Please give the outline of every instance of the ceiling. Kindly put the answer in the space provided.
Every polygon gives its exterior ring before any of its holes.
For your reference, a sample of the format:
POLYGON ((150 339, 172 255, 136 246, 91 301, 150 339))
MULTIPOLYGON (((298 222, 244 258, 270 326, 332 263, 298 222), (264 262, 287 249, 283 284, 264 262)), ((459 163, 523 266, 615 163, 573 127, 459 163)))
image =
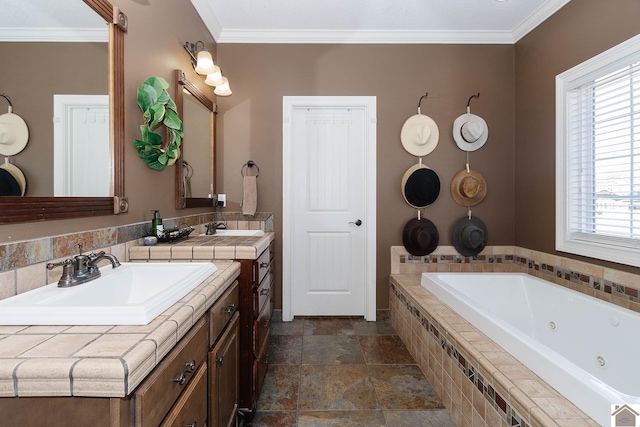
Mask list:
POLYGON ((216 41, 220 43, 387 43, 418 44, 422 43, 513 44, 571 0, 352 0, 190 0, 216 41))
POLYGON ((82 1, 78 0, 56 0, 55 2, 38 0, 0 0, 0 41, 27 42, 35 41, 58 42, 108 42, 108 30, 104 20, 82 1))

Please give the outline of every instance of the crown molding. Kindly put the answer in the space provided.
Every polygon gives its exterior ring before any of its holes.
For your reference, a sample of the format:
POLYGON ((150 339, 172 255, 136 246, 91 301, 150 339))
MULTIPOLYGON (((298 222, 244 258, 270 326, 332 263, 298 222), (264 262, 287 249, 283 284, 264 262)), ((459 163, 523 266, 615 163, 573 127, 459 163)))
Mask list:
POLYGON ((463 31, 447 30, 441 31, 431 30, 279 30, 223 29, 211 7, 210 2, 206 0, 190 0, 194 7, 217 43, 259 43, 290 44, 514 44, 523 37, 572 0, 548 0, 511 31, 463 31))
POLYGON ((0 41, 5 42, 87 42, 108 43, 108 32, 105 27, 104 29, 86 28, 88 29, 79 28, 75 29, 63 28, 0 28, 0 41))
POLYGON ((431 31, 409 30, 345 30, 341 31, 329 30, 223 30, 216 42, 221 43, 267 43, 298 44, 510 44, 514 42, 511 32, 485 31, 431 31))
POLYGON ((211 8, 210 3, 206 0, 191 0, 191 2, 203 22, 213 37, 216 42, 219 42, 220 37, 222 32, 222 28, 214 12, 211 8))
POLYGON ((572 0, 552 0, 546 2, 539 8, 530 15, 519 25, 512 31, 513 39, 513 43, 515 43, 530 32, 560 9, 570 2, 572 0))

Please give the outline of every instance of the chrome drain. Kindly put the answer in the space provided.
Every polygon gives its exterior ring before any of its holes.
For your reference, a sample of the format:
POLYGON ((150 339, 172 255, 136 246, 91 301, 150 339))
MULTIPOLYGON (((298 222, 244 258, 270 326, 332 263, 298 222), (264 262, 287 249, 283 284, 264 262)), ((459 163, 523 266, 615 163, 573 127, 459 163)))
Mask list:
POLYGON ((602 369, 606 369, 608 367, 608 363, 605 357, 601 355, 597 355, 599 356, 596 356, 596 365, 602 369))
POLYGON ((557 328, 557 326, 555 322, 554 321, 550 321, 548 325, 549 329, 553 332, 556 332, 557 328))

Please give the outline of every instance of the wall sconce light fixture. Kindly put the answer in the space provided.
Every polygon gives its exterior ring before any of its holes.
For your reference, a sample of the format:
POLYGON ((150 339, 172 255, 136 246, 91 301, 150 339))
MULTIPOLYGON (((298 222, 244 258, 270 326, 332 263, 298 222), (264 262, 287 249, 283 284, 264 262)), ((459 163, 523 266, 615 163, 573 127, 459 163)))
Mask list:
POLYGON ((203 42, 198 40, 196 43, 185 42, 183 46, 185 50, 189 53, 191 59, 191 63, 196 73, 207 76, 205 80, 206 85, 215 86, 214 93, 219 96, 228 96, 232 94, 227 78, 223 76, 220 67, 216 65, 210 52, 208 52, 203 42))

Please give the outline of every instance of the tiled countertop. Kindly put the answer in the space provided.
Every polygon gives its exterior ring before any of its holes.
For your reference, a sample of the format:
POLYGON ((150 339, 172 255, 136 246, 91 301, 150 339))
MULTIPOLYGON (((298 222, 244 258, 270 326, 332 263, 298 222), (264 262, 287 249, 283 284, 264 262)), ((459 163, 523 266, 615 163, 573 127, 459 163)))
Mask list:
POLYGON ((258 237, 238 236, 226 236, 206 235, 190 236, 183 240, 173 243, 159 243, 153 246, 132 246, 129 250, 129 257, 131 261, 168 260, 222 260, 245 259, 256 259, 269 245, 275 239, 275 233, 266 231, 263 236, 258 237))
POLYGON ((216 262, 218 270, 191 292, 147 325, 141 326, 0 326, 0 397, 57 396, 123 397, 133 391, 234 281, 239 274, 240 264, 233 262, 216 262))

